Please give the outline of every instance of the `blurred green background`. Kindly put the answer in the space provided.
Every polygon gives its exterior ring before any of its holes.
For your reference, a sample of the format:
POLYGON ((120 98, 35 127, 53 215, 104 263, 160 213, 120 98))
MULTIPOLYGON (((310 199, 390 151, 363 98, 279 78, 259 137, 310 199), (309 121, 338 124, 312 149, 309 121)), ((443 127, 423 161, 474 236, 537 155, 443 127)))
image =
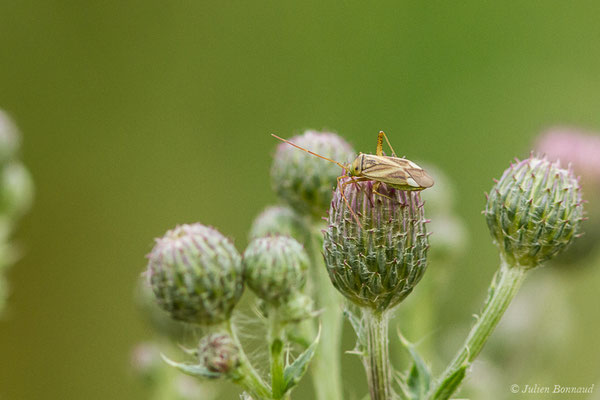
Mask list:
MULTIPOLYGON (((467 221, 471 240, 465 259, 446 275, 449 296, 430 340, 453 343, 440 357, 447 360, 468 328, 498 263, 482 214, 484 195, 514 156, 526 156, 537 132, 556 123, 600 129, 600 3, 592 1, 497 2, 339 1, 268 2, 196 1, 0 1, 0 106, 13 116, 24 135, 23 158, 33 175, 37 192, 34 209, 23 221, 16 237, 26 255, 9 273, 12 291, 9 311, 0 324, 0 399, 144 399, 144 389, 129 370, 129 352, 136 342, 150 337, 131 300, 133 287, 155 238, 178 223, 200 221, 217 227, 243 250, 251 220, 264 206, 277 201, 270 189, 269 166, 276 143, 269 133, 290 136, 307 128, 336 130, 361 151, 373 152, 377 130, 386 130, 395 148, 410 158, 435 163, 454 180, 459 197, 457 212, 467 221), (449 331, 460 335, 452 342, 449 331)), ((531 349, 519 371, 503 369, 501 354, 495 366, 500 388, 490 398, 517 398, 509 393, 509 384, 590 385, 600 380, 598 269, 585 268, 562 271, 543 269, 532 273, 530 282, 558 275, 563 315, 545 303, 535 310, 549 327, 569 325, 568 332, 550 356, 531 349)), ((360 363, 346 355, 347 383, 365 389, 360 363)), ((352 349, 352 333, 348 331, 343 346, 352 349)), ((230 385, 222 398, 237 398, 230 385)), ((532 294, 533 287, 526 285, 519 298, 532 294)), ((296 398, 312 398, 305 386, 296 398)), ((539 329, 540 342, 548 332, 539 329)), ((493 354, 495 336, 487 356, 493 354)))

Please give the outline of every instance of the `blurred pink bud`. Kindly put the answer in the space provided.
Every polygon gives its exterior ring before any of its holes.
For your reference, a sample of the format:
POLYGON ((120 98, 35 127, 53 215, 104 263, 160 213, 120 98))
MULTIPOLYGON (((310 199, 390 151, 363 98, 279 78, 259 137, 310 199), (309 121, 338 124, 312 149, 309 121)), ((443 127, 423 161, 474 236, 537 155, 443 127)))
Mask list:
POLYGON ((537 139, 535 146, 536 151, 547 156, 551 161, 560 160, 565 167, 570 162, 575 173, 581 177, 585 184, 600 187, 600 134, 588 132, 579 129, 567 127, 553 127, 542 133, 537 139))

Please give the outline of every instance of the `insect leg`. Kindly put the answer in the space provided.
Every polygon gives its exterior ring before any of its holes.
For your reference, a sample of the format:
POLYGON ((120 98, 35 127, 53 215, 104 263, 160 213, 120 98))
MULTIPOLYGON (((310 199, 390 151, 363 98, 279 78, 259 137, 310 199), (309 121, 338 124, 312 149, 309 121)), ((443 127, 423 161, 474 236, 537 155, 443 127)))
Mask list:
POLYGON ((345 203, 352 215, 355 220, 362 229, 362 225, 359 220, 358 217, 351 207, 349 202, 346 196, 345 195, 345 186, 352 182, 345 182, 340 185, 340 181, 341 179, 346 177, 348 175, 342 175, 337 178, 338 184, 340 188, 340 193, 345 203))
POLYGON ((391 156, 396 157, 396 153, 390 143, 386 135, 383 131, 379 131, 378 142, 377 153, 378 157, 383 155, 382 146, 382 139, 385 138, 387 144, 391 150, 393 155, 391 156))
MULTIPOLYGON (((357 178, 353 176, 348 176, 351 180, 351 182, 346 182, 343 184, 343 188, 344 187, 349 184, 353 183, 357 188, 358 190, 362 192, 364 190, 362 186, 358 185, 358 182, 368 181, 372 180, 370 179, 365 177, 361 177, 357 178)), ((372 207, 374 206, 370 196, 368 196, 368 199, 372 207)))
POLYGON ((377 190, 379 187, 381 183, 381 182, 378 181, 373 184, 373 190, 372 188, 373 193, 386 198, 394 202, 398 202, 398 200, 391 197, 387 195, 381 193, 377 190))
MULTIPOLYGON (((365 178, 356 178, 352 176, 349 176, 350 180, 351 181, 343 182, 340 188, 340 192, 346 204, 353 216, 356 221, 361 228, 363 227, 355 212, 352 209, 345 195, 345 187, 350 184, 355 184, 361 192, 362 188, 357 182, 368 181, 371 179, 365 178)), ((347 176, 345 175, 338 177, 338 186, 340 180, 347 176)), ((369 201, 371 202, 371 206, 373 206, 372 202, 369 196, 369 201)))

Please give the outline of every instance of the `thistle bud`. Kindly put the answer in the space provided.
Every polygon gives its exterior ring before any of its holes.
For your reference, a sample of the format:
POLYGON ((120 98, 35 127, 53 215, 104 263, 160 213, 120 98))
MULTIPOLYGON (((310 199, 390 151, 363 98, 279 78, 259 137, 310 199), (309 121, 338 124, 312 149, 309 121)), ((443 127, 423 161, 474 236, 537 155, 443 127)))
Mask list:
POLYGON ((231 372, 240 365, 239 350, 233 339, 228 334, 222 333, 214 333, 205 337, 200 341, 198 349, 199 363, 211 372, 222 374, 227 374, 231 372))
POLYGON ((312 298, 305 294, 299 293, 280 306, 279 315, 282 321, 287 322, 295 323, 315 316, 314 305, 312 298))
POLYGON ((0 165, 6 162, 14 156, 18 149, 20 144, 20 135, 15 124, 9 116, 0 109, 0 165))
POLYGON ((309 259, 301 244, 292 238, 284 236, 274 236, 255 239, 250 243, 243 256, 245 271, 245 281, 259 298, 274 306, 279 306, 292 299, 300 293, 306 282, 309 259))
MULTIPOLYGON (((537 139, 535 146, 536 151, 547 156, 550 161, 559 161, 570 164, 575 174, 580 177, 580 182, 585 199, 596 199, 600 197, 600 151, 600 137, 598 133, 587 132, 579 128, 563 127, 554 127, 542 133, 537 139)), ((552 260, 553 264, 564 266, 568 265, 572 266, 591 265, 583 261, 589 257, 593 257, 597 249, 597 244, 600 237, 600 202, 592 201, 586 204, 586 217, 580 229, 585 233, 582 238, 577 240, 564 252, 552 260)))
POLYGON ((135 373, 139 374, 143 378, 149 380, 154 379, 156 374, 163 364, 160 354, 160 350, 155 343, 147 342, 136 344, 132 351, 131 356, 131 364, 135 373))
POLYGON ((254 221, 251 228, 249 236, 251 240, 254 239, 271 235, 279 235, 292 237, 302 243, 305 242, 308 233, 300 217, 290 208, 286 206, 270 206, 265 209, 254 221))
POLYGON ((181 225, 167 232, 163 238, 159 239, 149 256, 147 272, 153 291, 160 307, 169 313, 174 319, 197 324, 213 324, 221 322, 229 318, 233 309, 243 292, 243 278, 241 257, 231 242, 215 229, 197 223, 190 225, 181 225))
POLYGON ((345 188, 345 195, 351 207, 351 212, 343 198, 339 185, 335 191, 329 212, 328 226, 325 232, 324 245, 324 254, 329 275, 334 286, 347 298, 359 306, 382 311, 392 308, 403 300, 413 289, 425 272, 427 252, 429 247, 422 202, 418 192, 403 191, 381 184, 377 191, 387 197, 381 196, 373 193, 373 181, 348 184, 345 188))
POLYGON ((435 185, 421 192, 421 197, 427 207, 428 215, 444 215, 453 214, 457 196, 456 187, 453 181, 443 170, 436 166, 431 164, 418 162, 419 164, 433 176, 435 176, 435 185))
POLYGON ((3 166, 0 172, 0 214, 10 219, 21 217, 29 208, 31 204, 33 196, 33 185, 31 177, 26 168, 20 163, 15 161, 3 166))
MULTIPOLYGON (((322 217, 327 209, 331 200, 331 194, 337 178, 342 171, 337 165, 304 152, 285 143, 280 143, 277 148, 271 172, 272 184, 274 190, 280 199, 302 215, 309 215, 317 219, 322 217)), ((349 161, 353 158, 354 152, 350 145, 337 134, 312 131, 307 131, 303 134, 292 138, 289 141, 330 159, 344 163, 349 161)))
POLYGON ((6 303, 6 299, 8 296, 8 290, 6 281, 3 276, 3 275, 0 274, 0 314, 1 314, 4 308, 6 303))
POLYGON ((557 162, 553 163, 544 158, 532 157, 515 163, 508 168, 489 194, 485 211, 487 223, 495 243, 506 261, 511 265, 519 265, 530 269, 550 259, 565 249, 578 233, 583 216, 583 209, 578 181, 570 170, 561 169, 557 162))
POLYGON ((433 259, 442 261, 446 263, 456 260, 464 253, 468 240, 468 236, 466 226, 464 222, 458 215, 455 210, 455 205, 457 196, 454 183, 448 175, 442 170, 435 166, 424 163, 418 163, 435 177, 435 186, 421 192, 421 197, 427 209, 428 216, 431 220, 428 230, 433 234, 430 239, 431 249, 429 255, 429 261, 433 259))

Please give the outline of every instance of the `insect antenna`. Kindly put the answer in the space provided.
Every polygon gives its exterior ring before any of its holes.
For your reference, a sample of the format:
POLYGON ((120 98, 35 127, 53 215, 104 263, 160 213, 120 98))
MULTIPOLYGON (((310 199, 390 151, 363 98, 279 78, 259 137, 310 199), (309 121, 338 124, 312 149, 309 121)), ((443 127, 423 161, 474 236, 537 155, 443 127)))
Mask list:
POLYGON ((310 154, 338 165, 342 168, 347 172, 348 172, 348 168, 339 162, 328 158, 313 152, 300 146, 293 143, 274 134, 270 134, 274 137, 288 144, 306 152, 310 154))

